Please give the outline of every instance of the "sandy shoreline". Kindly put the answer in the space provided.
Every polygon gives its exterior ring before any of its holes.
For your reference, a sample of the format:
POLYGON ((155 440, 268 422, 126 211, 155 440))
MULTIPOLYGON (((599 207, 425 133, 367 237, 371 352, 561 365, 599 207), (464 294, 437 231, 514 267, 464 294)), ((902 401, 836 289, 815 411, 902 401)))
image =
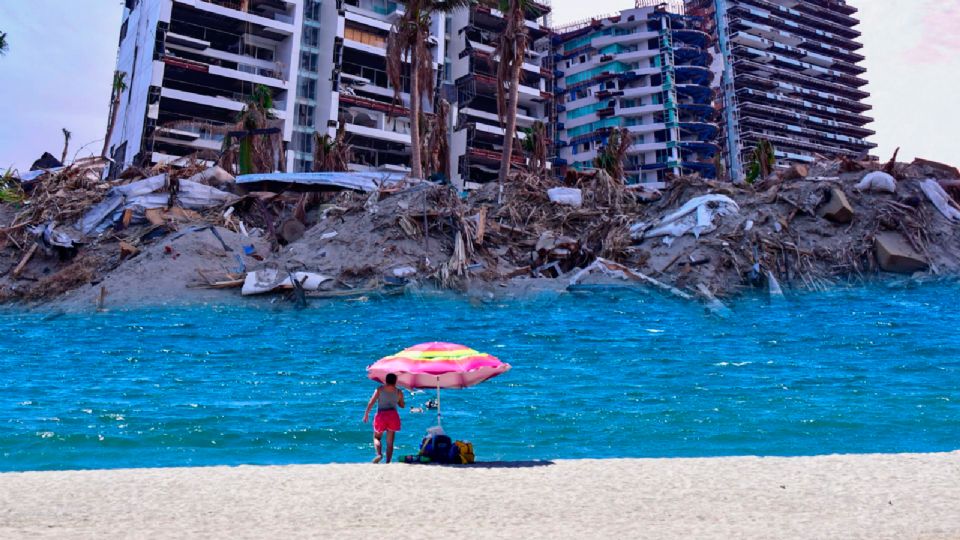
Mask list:
POLYGON ((249 538, 309 537, 332 538, 514 538, 884 538, 960 539, 960 452, 944 454, 857 455, 786 458, 716 458, 704 459, 578 460, 455 467, 356 464, 267 467, 229 467, 14 473, 0 474, 0 538, 179 538, 188 537, 249 538))

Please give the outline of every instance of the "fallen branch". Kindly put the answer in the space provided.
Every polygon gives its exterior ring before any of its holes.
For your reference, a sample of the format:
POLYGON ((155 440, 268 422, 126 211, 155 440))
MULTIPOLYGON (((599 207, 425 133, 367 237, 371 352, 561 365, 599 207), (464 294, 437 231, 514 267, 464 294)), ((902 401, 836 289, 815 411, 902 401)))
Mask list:
POLYGON ((595 270, 599 270, 604 273, 611 276, 652 285, 675 296, 687 300, 694 300, 694 297, 676 288, 637 271, 615 262, 600 258, 598 258, 590 265, 575 274, 568 285, 572 286, 578 283, 588 274, 595 270))

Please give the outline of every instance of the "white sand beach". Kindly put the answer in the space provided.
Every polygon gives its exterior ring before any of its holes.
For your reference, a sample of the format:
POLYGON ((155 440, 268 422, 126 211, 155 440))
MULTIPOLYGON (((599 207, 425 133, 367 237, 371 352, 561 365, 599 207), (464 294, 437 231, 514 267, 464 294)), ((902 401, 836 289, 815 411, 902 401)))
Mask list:
POLYGON ((363 464, 267 467, 230 467, 10 473, 0 474, 0 538, 419 538, 837 538, 960 539, 960 452, 945 454, 863 455, 786 458, 743 458, 628 460, 576 460, 545 463, 479 465, 468 467, 363 464))

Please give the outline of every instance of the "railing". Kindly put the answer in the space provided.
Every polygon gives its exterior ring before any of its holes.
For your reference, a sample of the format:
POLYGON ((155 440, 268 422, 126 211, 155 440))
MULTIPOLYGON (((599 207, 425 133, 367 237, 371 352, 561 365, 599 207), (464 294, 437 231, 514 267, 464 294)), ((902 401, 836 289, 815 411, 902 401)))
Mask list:
POLYGON ((210 4, 216 5, 230 9, 283 23, 292 25, 294 21, 293 17, 284 14, 276 13, 271 18, 263 15, 253 10, 257 5, 256 0, 200 0, 210 4))

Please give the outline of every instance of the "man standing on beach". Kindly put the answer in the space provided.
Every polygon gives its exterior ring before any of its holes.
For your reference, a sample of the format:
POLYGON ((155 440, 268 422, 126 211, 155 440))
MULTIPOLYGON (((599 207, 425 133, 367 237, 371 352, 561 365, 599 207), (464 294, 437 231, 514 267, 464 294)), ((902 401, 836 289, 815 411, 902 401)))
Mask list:
POLYGON ((395 435, 401 428, 401 422, 398 409, 405 407, 403 391, 396 387, 397 377, 393 372, 385 376, 385 384, 377 388, 368 402, 363 418, 364 423, 368 422, 370 412, 374 404, 377 403, 377 412, 374 418, 373 427, 374 433, 373 437, 376 456, 372 461, 378 463, 383 459, 381 439, 386 432, 386 462, 390 463, 392 459, 395 435))

